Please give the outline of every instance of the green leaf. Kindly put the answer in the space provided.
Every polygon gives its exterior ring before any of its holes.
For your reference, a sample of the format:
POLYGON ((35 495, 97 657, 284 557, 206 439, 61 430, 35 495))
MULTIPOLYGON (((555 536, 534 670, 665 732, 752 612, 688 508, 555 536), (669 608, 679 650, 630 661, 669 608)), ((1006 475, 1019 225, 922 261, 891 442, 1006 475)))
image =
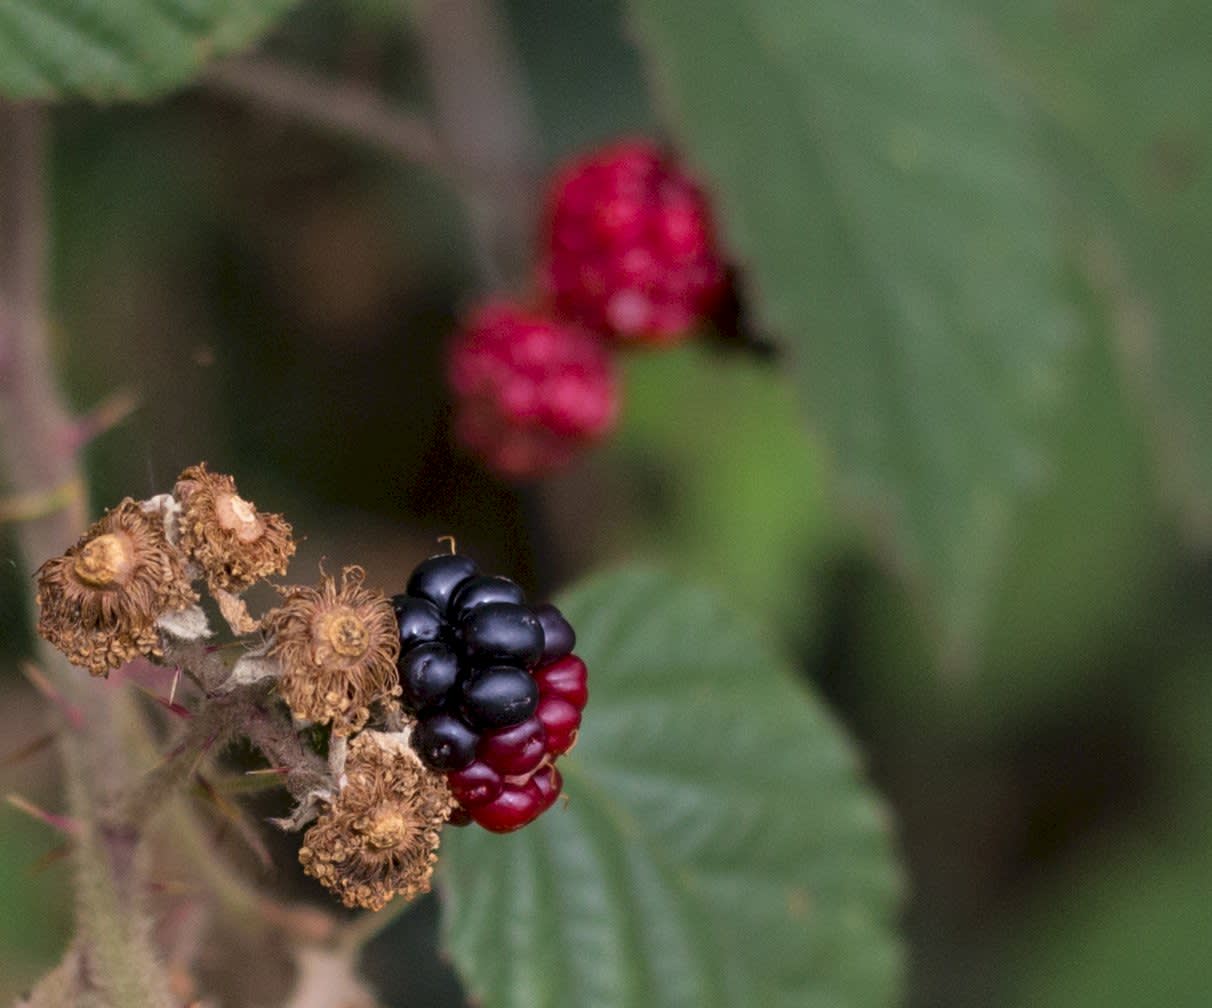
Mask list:
POLYGON ((1176 542, 1162 509, 1147 435, 1117 367, 1107 312, 1074 268, 1072 294, 1090 336, 1075 349, 1067 398, 1053 411, 1043 435, 1056 474, 1045 490, 1017 511, 1010 530, 1014 548, 997 583, 981 659, 963 680, 931 675, 932 654, 905 586, 873 577, 854 592, 860 610, 853 632, 852 664, 866 679, 857 689, 894 735, 927 732, 937 739, 1021 736, 1036 723, 1111 688, 1132 664, 1148 664, 1158 642, 1169 635, 1175 596, 1176 542))
POLYGON ((1076 884, 1047 892, 1034 914, 1020 924, 1020 939, 1005 977, 1003 995, 994 1002, 1012 1008, 1206 1008, 1212 988, 1212 961, 1207 954, 1207 937, 1212 927, 1212 860, 1205 833, 1176 838, 1168 828, 1125 841, 1082 873, 1076 884))
POLYGON ((1212 313, 1212 161, 1212 62, 1208 57, 1212 10, 1203 0, 1106 0, 1087 9, 1056 4, 1050 0, 1032 0, 1019 4, 987 3, 983 6, 1055 130, 1053 152, 1069 190, 1083 214, 1089 269, 1117 314, 1125 366, 1134 388, 1147 394, 1171 491, 1182 503, 1195 532, 1212 541, 1212 342, 1208 337, 1208 320, 1212 313))
POLYGON ((209 60, 249 45, 297 0, 92 0, 0 0, 0 95, 18 99, 80 96, 96 100, 147 98, 186 82, 209 60))
POLYGON ((620 429, 608 449, 623 473, 616 481, 626 520, 603 523, 601 555, 639 555, 731 594, 740 610, 764 621, 795 649, 805 646, 818 629, 819 596, 827 552, 837 547, 836 523, 829 507, 832 497, 820 446, 805 432, 791 377, 778 369, 692 342, 665 352, 627 361, 626 398, 620 429))
POLYGON ((1056 397, 1058 359, 1069 326, 1047 188, 1035 160, 1029 119, 986 57, 981 38, 943 0, 630 0, 635 24, 683 151, 710 181, 730 248, 747 272, 749 294, 766 326, 793 349, 811 421, 822 431, 851 497, 894 541, 902 562, 932 590, 949 656, 959 658, 982 626, 1009 516, 1042 471, 1035 430, 1040 408, 1056 397))
MULTIPOLYGON (((0 909, 0 950, 5 968, 0 971, 0 1003, 9 1004, 32 985, 39 976, 51 967, 70 937, 70 896, 68 878, 60 865, 57 870, 35 871, 35 866, 62 844, 62 838, 5 803, 0 806, 0 893, 5 894, 0 909)), ((6 783, 13 784, 19 778, 10 770, 6 783)), ((12 736, 8 736, 7 752, 15 748, 12 736)))
POLYGON ((561 761, 568 801, 517 833, 498 837, 474 828, 447 832, 442 854, 445 941, 471 992, 489 1008, 588 1005, 602 1008, 763 1005, 772 1008, 870 1008, 893 1005, 901 976, 901 952, 893 930, 900 889, 884 808, 861 782, 853 753, 837 726, 723 603, 665 576, 625 571, 589 582, 560 603, 578 630, 578 650, 590 667, 592 696, 576 751, 561 761))

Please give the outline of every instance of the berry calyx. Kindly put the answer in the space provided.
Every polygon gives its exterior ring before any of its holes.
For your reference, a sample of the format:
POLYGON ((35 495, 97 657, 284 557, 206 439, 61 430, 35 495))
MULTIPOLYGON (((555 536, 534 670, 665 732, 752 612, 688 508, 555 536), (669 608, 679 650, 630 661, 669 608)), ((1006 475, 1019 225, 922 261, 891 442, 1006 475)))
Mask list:
POLYGON ((618 389, 613 362, 598 336, 578 325, 503 301, 486 304, 469 317, 452 341, 447 375, 455 400, 455 432, 459 441, 494 470, 509 478, 533 477, 566 465, 589 444, 602 437, 614 424, 618 411, 618 389))
POLYGON ((695 325, 709 317, 726 293, 726 268, 717 246, 707 199, 695 183, 655 145, 644 139, 614 144, 572 163, 555 179, 549 198, 545 233, 546 253, 541 269, 542 281, 559 314, 630 344, 669 345, 687 337, 695 325))

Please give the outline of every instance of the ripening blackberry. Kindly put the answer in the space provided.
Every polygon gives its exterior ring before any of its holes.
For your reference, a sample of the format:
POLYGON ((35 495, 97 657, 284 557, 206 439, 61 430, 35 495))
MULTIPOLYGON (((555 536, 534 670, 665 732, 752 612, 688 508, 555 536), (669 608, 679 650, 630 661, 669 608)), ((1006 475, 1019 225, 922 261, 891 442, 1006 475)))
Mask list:
POLYGON ((545 252, 540 271, 543 286, 558 314, 625 344, 663 346, 679 342, 712 316, 727 294, 728 270, 716 238, 708 200, 694 181, 658 145, 638 138, 607 146, 569 164, 556 178, 550 191, 544 232, 545 252))
POLYGON ((573 745, 588 695, 586 665, 573 654, 575 631, 554 605, 528 606, 522 588, 508 578, 482 575, 475 563, 459 554, 442 554, 423 561, 411 574, 405 592, 392 598, 400 638, 399 673, 402 706, 417 720, 411 736, 413 749, 428 768, 443 773, 459 806, 450 820, 458 825, 473 822, 495 832, 511 831, 531 821, 554 803, 563 785, 553 762, 573 745))
POLYGON ((499 300, 478 307, 463 321, 450 346, 447 374, 455 405, 454 428, 460 444, 508 479, 523 479, 541 475, 565 465, 609 431, 617 419, 619 394, 614 362, 599 336, 569 320, 557 318, 509 301, 499 300))

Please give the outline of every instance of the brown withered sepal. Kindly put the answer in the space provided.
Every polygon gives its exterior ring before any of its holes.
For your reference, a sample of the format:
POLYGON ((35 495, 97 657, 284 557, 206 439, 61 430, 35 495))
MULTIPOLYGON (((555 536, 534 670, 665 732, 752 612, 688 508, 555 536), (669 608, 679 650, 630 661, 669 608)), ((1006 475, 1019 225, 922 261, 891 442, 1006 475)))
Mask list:
POLYGON ((306 872, 336 894, 345 906, 379 910, 396 895, 408 900, 429 891, 442 828, 455 804, 443 775, 426 768, 401 737, 368 731, 351 739, 345 770, 345 783, 333 801, 306 834, 298 856, 306 872))
POLYGON ((284 604, 266 614, 261 625, 269 645, 267 653, 280 661, 279 691, 296 717, 319 723, 331 723, 333 733, 341 737, 360 730, 368 719, 372 703, 391 700, 400 693, 396 663, 399 653, 399 631, 392 603, 382 593, 363 587, 364 571, 359 567, 344 567, 339 588, 331 576, 325 576, 318 587, 296 586, 284 590, 284 604))
POLYGON ((140 655, 160 656, 160 639, 154 623, 162 614, 187 608, 199 598, 191 588, 182 556, 168 543, 160 514, 145 512, 139 503, 128 497, 97 522, 64 554, 46 561, 37 572, 38 633, 67 656, 72 663, 87 668, 92 675, 101 676, 140 655))
POLYGON ((254 504, 239 496, 233 477, 208 471, 204 462, 182 471, 174 488, 174 496, 182 507, 179 523, 181 549, 202 568, 212 591, 239 592, 268 575, 285 573, 289 559, 295 552, 291 526, 282 515, 258 511, 254 504))

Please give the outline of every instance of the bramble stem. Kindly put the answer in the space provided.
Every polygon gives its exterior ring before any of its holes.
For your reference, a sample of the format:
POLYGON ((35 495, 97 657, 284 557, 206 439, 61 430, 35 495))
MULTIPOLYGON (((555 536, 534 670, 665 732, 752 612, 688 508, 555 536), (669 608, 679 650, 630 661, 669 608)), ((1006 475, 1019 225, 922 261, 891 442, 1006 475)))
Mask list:
POLYGON ((254 57, 226 61, 216 65, 203 77, 203 82, 218 92, 254 102, 279 114, 382 149, 401 160, 444 172, 451 168, 438 136, 422 117, 396 106, 371 89, 345 81, 332 80, 304 70, 292 68, 263 57, 254 57))
POLYGON ((43 187, 44 132, 43 111, 35 106, 0 103, 0 188, 0 428, 4 433, 2 449, 13 495, 29 499, 71 487, 75 490, 59 499, 60 506, 25 522, 18 533, 26 557, 39 559, 57 554, 80 534, 86 522, 86 504, 75 454, 65 441, 72 423, 54 383, 47 345, 44 316, 46 239, 45 198, 43 187))
MULTIPOLYGON (((53 380, 44 319, 46 240, 46 206, 44 188, 45 114, 38 106, 0 102, 0 265, 0 428, 3 454, 12 491, 19 498, 53 495, 58 487, 74 489, 16 528, 26 568, 59 552, 76 539, 86 524, 85 485, 72 435, 72 423, 53 380)), ((124 756, 115 738, 125 711, 120 692, 91 682, 48 647, 41 648, 42 668, 66 701, 90 712, 86 725, 60 730, 60 752, 67 782, 68 813, 81 829, 71 852, 76 875, 78 938, 68 958, 86 955, 90 969, 77 980, 76 1000, 113 1008, 167 1008, 172 1000, 150 938, 150 925, 140 908, 145 884, 137 835, 104 817, 105 798, 126 772, 124 756)))
POLYGON ((533 112, 503 15, 492 0, 444 0, 440 3, 424 3, 415 17, 438 117, 440 137, 452 158, 462 169, 456 180, 469 220, 482 282, 487 290, 510 289, 524 282, 531 257, 532 223, 539 179, 538 148, 533 112))

